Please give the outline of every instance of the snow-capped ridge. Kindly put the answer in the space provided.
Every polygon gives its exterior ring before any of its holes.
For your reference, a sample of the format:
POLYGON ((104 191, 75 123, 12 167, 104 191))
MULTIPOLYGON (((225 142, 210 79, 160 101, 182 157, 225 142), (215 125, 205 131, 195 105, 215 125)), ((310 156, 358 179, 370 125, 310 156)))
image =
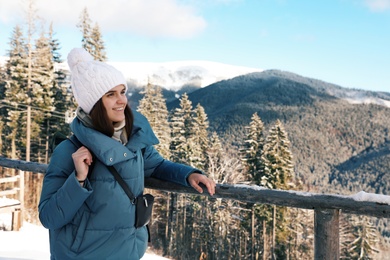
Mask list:
POLYGON ((237 76, 253 72, 259 72, 263 70, 261 69, 230 65, 222 63, 208 61, 194 60, 190 60, 186 61, 182 61, 162 62, 158 63, 152 62, 107 62, 121 71, 130 82, 132 82, 137 86, 143 86, 149 83, 160 86, 166 89, 176 91, 180 90, 182 87, 190 85, 201 88, 222 80, 233 78, 237 76))
POLYGON ((265 70, 261 73, 254 73, 247 76, 250 77, 273 77, 286 79, 313 87, 320 90, 325 92, 327 94, 346 101, 352 104, 375 104, 383 106, 390 107, 390 93, 384 92, 369 91, 361 89, 346 88, 338 85, 334 84, 321 80, 303 76, 297 74, 292 72, 278 70, 276 69, 269 70, 265 70))
MULTIPOLYGON (((230 79, 235 77, 253 72, 259 72, 263 71, 262 69, 231 65, 212 61, 194 60, 187 60, 185 61, 155 62, 122 62, 108 61, 107 63, 113 66, 122 72, 129 83, 137 87, 142 87, 150 83, 164 88, 168 90, 177 91, 186 86, 192 86, 201 88, 222 80, 230 79)), ((64 62, 57 67, 69 71, 69 68, 66 62, 64 62)))
MULTIPOLYGON (((338 98, 343 99, 352 104, 377 104, 383 106, 390 107, 390 94, 386 93, 380 94, 377 92, 344 88, 339 86, 315 79, 298 75, 290 72, 275 70, 270 70, 264 71, 263 69, 231 65, 217 62, 201 60, 186 60, 184 61, 156 62, 118 62, 112 61, 106 62, 122 72, 129 83, 136 87, 142 87, 150 83, 172 91, 178 91, 184 87, 189 86, 202 88, 222 80, 227 80, 239 76, 255 72, 266 72, 271 75, 276 76, 287 77, 299 82, 307 84, 325 84, 327 93, 338 98)), ((57 69, 70 70, 66 61, 57 65, 57 69)), ((0 66, 4 65, 8 58, 0 55, 0 66)))
POLYGON ((390 94, 386 93, 379 93, 375 92, 356 89, 334 89, 326 91, 330 94, 338 98, 345 100, 350 103, 353 104, 375 104, 387 107, 390 107, 390 94))

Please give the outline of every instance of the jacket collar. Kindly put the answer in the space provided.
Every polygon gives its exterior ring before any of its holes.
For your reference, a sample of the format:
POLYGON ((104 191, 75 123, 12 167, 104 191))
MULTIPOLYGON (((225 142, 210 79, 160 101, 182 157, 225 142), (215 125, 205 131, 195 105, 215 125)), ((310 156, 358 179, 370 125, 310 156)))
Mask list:
POLYGON ((133 130, 128 143, 124 146, 119 142, 99 132, 88 125, 87 125, 77 117, 73 121, 70 126, 72 131, 83 145, 87 147, 100 161, 107 165, 112 165, 135 157, 137 151, 147 146, 158 144, 159 142, 152 130, 148 121, 143 115, 136 111, 132 111, 134 118, 133 130))

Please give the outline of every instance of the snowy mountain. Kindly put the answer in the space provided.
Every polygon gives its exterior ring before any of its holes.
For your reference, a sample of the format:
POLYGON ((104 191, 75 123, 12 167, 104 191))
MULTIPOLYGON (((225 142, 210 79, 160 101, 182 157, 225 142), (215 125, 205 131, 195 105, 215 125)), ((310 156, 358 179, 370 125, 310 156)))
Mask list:
POLYGON ((148 82, 155 85, 158 85, 168 90, 176 91, 186 86, 190 86, 202 88, 211 84, 219 81, 233 78, 237 76, 253 72, 261 72, 261 69, 236 66, 221 63, 206 61, 198 61, 179 61, 155 63, 149 62, 107 62, 110 64, 120 70, 125 76, 129 83, 138 87, 145 86, 148 82))
MULTIPOLYGON (((185 87, 202 88, 217 82, 234 78, 238 76, 255 72, 262 72, 262 69, 230 65, 216 62, 196 60, 191 60, 187 61, 157 62, 107 62, 120 70, 125 76, 130 86, 138 88, 144 86, 149 83, 163 87, 165 89, 176 92, 185 87)), ((390 107, 389 93, 379 93, 368 91, 344 88, 340 87, 335 89, 332 84, 328 84, 330 86, 328 93, 338 98, 346 100, 350 103, 357 104, 367 104, 372 103, 388 107, 390 107)), ((65 62, 57 67, 69 71, 67 63, 65 62)), ((7 57, 0 57, 0 67, 5 64, 7 57)), ((318 80, 302 77, 306 81, 316 81, 318 80)))
POLYGON ((383 106, 390 107, 390 93, 380 92, 375 92, 356 89, 337 88, 333 88, 333 89, 330 88, 327 90, 328 94, 332 95, 338 98, 343 99, 347 101, 352 104, 375 104, 383 106))
MULTIPOLYGON (((122 72, 129 83, 136 87, 140 87, 145 86, 148 82, 152 84, 160 86, 168 90, 175 91, 179 90, 183 87, 190 86, 201 88, 222 80, 230 79, 237 76, 253 72, 261 72, 262 69, 237 66, 215 62, 194 60, 195 61, 188 61, 156 62, 106 62, 122 72)), ((69 70, 67 63, 66 62, 60 65, 61 69, 69 70)))
MULTIPOLYGON (((253 72, 261 72, 263 69, 230 65, 221 63, 208 61, 191 60, 189 61, 155 62, 107 62, 122 72, 130 84, 136 87, 144 86, 149 82, 152 84, 158 85, 168 90, 176 91, 186 86, 189 86, 201 88, 219 81, 233 78, 237 76, 253 72)), ((64 63, 57 65, 58 69, 70 70, 66 61, 64 63)), ((7 59, 6 57, 0 57, 0 66, 4 65, 7 59)))

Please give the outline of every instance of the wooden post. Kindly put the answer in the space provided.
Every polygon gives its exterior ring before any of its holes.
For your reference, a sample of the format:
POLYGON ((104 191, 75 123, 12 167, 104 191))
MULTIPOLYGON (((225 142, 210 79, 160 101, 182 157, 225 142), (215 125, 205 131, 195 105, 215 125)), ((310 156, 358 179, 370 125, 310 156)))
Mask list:
POLYGON ((24 202, 25 186, 25 182, 24 173, 26 173, 22 170, 19 170, 19 197, 20 205, 19 222, 19 228, 22 227, 24 219, 24 202))
POLYGON ((255 205, 253 205, 251 211, 251 257, 252 255, 251 259, 254 260, 255 260, 255 251, 254 247, 255 243, 255 211, 255 205))
POLYGON ((21 212, 20 208, 15 208, 11 214, 12 214, 11 225, 11 231, 19 231, 21 227, 21 212))
POLYGON ((314 259, 319 260, 329 260, 333 259, 338 260, 340 256, 339 245, 339 210, 335 209, 315 209, 315 219, 314 223, 315 227, 315 246, 314 259))
POLYGON ((272 215, 273 218, 272 223, 272 241, 271 258, 272 260, 276 259, 275 253, 276 239, 276 206, 274 205, 272 205, 273 212, 272 215))

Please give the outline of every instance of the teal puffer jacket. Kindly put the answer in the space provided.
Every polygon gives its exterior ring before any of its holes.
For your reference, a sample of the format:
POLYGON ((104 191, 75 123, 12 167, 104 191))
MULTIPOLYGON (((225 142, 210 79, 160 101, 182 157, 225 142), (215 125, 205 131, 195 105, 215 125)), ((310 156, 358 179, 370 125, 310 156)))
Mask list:
POLYGON ((148 236, 146 227, 135 229, 135 208, 121 187, 116 181, 106 166, 113 165, 121 175, 136 196, 144 192, 144 177, 154 177, 188 186, 187 179, 188 175, 199 170, 188 166, 171 162, 163 159, 153 146, 159 142, 145 117, 134 111, 134 124, 133 131, 128 143, 124 145, 117 141, 83 125, 81 121, 76 118, 71 125, 72 132, 76 135, 80 142, 90 149, 96 157, 92 173, 86 182, 84 188, 80 186, 76 178, 72 155, 78 148, 69 140, 63 141, 55 150, 52 156, 44 178, 39 208, 39 217, 43 226, 49 229, 51 258, 60 260, 71 259, 140 259, 146 251, 148 236), (140 152, 145 147, 145 153, 140 152))

